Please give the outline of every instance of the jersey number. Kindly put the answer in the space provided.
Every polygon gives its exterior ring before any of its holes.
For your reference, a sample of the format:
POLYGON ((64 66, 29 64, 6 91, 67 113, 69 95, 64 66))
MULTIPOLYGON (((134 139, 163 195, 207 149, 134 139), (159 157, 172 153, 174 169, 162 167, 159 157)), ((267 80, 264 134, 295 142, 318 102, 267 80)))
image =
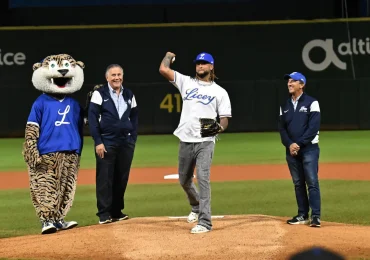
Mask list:
POLYGON ((164 98, 160 104, 160 109, 167 109, 169 113, 172 113, 174 108, 173 101, 173 99, 175 99, 176 105, 176 112, 180 113, 181 111, 181 98, 180 94, 167 94, 164 98))

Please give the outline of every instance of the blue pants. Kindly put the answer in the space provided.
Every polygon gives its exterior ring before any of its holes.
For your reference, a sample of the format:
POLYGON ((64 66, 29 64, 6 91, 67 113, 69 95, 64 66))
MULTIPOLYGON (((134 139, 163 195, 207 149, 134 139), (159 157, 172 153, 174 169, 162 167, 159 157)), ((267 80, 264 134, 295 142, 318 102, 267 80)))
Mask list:
POLYGON ((286 158, 290 172, 294 185, 296 198, 298 209, 298 215, 309 217, 309 209, 311 206, 311 216, 321 217, 321 199, 319 183, 318 176, 318 165, 320 150, 319 146, 314 148, 306 151, 300 151, 297 156, 292 156, 289 154, 287 154, 286 158))

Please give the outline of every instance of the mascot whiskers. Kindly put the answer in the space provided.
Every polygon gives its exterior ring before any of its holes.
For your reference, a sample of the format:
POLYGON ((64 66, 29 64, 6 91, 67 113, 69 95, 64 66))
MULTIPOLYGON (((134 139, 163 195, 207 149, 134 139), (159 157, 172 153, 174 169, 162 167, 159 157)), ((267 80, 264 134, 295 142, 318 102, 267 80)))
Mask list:
POLYGON ((84 81, 84 62, 74 60, 69 54, 49 55, 40 62, 33 65, 33 71, 32 82, 34 87, 42 93, 33 103, 27 122, 25 130, 25 140, 22 153, 28 168, 31 199, 37 215, 42 223, 42 234, 49 234, 60 230, 71 229, 79 224, 75 221, 68 222, 64 220, 72 205, 76 189, 77 177, 83 145, 84 110, 76 100, 69 95, 80 90, 84 81))

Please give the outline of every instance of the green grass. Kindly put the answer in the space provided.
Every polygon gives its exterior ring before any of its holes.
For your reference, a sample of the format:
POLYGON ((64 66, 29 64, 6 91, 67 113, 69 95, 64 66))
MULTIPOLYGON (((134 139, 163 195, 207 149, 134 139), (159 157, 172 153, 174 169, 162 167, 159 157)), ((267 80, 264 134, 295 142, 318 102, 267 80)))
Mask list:
MULTIPOLYGON (((274 181, 253 181, 212 183, 212 215, 248 214, 262 214, 278 216, 293 216, 296 212, 296 205, 292 182, 287 180, 278 180, 274 181)), ((368 201, 369 181, 339 181, 322 180, 321 184, 322 196, 322 220, 365 225, 370 225, 368 201)), ((125 212, 132 217, 161 216, 170 216, 187 215, 190 209, 184 192, 178 184, 144 185, 132 185, 127 187, 125 212)), ((0 191, 0 238, 30 234, 39 234, 41 229, 30 199, 29 193, 27 189, 0 191)), ((78 221, 80 226, 93 225, 97 224, 95 190, 95 186, 78 186, 73 206, 66 219, 78 221)))
MULTIPOLYGON (((290 217, 296 214, 296 205, 293 186, 290 180, 278 180, 274 181, 253 181, 212 183, 212 214, 261 214, 290 217)), ((221 140, 217 141, 213 165, 258 164, 276 164, 285 163, 285 152, 278 133, 237 133, 221 135, 221 140)), ((330 221, 366 225, 370 225, 368 201, 368 190, 370 190, 370 181, 339 181, 321 180, 322 196, 322 217, 324 221, 330 221)), ((126 194, 126 211, 131 217, 187 215, 190 210, 185 194, 178 184, 163 184, 161 185, 129 185, 126 194)), ((28 189, 0 190, 0 238, 30 234, 40 234, 40 225, 32 205, 28 189)), ((370 162, 370 131, 349 131, 331 132, 320 132, 320 143, 321 151, 320 162, 370 162)), ((177 166, 178 139, 172 135, 163 135, 151 136, 139 136, 132 167, 150 167, 177 166)), ((80 226, 97 224, 95 186, 78 186, 73 207, 68 215, 68 219, 78 220, 80 226)), ((23 139, 0 139, 0 172, 11 171, 26 171, 26 167, 21 154, 23 139)), ((86 137, 81 164, 81 168, 95 168, 94 148, 91 137, 86 137)))
MULTIPOLYGON (((278 133, 225 133, 220 136, 221 140, 217 142, 216 147, 213 165, 256 164, 276 164, 285 163, 284 148, 280 142, 280 137, 278 133)), ((366 162, 370 161, 370 131, 346 131, 330 132, 320 132, 321 162, 366 162)), ((172 135, 145 135, 139 137, 136 148, 133 163, 133 167, 152 167, 177 166, 178 139, 172 135)), ((0 159, 1 157, 0 171, 25 171, 26 167, 21 154, 23 139, 0 139, 0 159)), ((81 163, 81 168, 95 168, 94 148, 91 137, 85 137, 85 143, 81 163)))

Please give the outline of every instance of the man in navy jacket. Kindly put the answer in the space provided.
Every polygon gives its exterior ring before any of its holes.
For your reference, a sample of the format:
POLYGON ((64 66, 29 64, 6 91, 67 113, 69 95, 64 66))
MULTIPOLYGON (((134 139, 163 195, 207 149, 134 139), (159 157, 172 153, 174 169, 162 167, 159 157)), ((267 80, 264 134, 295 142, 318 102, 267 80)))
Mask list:
POLYGON ((288 80, 288 89, 290 96, 286 102, 280 107, 279 128, 282 143, 286 148, 286 159, 294 185, 296 198, 298 209, 298 215, 287 221, 288 224, 309 224, 313 227, 321 227, 320 219, 321 213, 321 200, 318 176, 318 165, 320 150, 318 143, 319 139, 320 119, 321 117, 319 104, 316 99, 304 93, 306 82, 305 76, 298 72, 284 75, 284 79, 288 80), (311 220, 309 220, 309 210, 311 207, 311 220))
POLYGON ((127 185, 137 137, 138 119, 138 110, 136 100, 131 90, 127 89, 122 86, 123 78, 123 70, 121 66, 117 64, 113 64, 107 67, 106 74, 107 84, 93 92, 88 111, 88 116, 89 128, 95 144, 96 170, 96 192, 99 223, 102 224, 128 219, 128 216, 121 211, 124 209, 124 196, 127 185))

